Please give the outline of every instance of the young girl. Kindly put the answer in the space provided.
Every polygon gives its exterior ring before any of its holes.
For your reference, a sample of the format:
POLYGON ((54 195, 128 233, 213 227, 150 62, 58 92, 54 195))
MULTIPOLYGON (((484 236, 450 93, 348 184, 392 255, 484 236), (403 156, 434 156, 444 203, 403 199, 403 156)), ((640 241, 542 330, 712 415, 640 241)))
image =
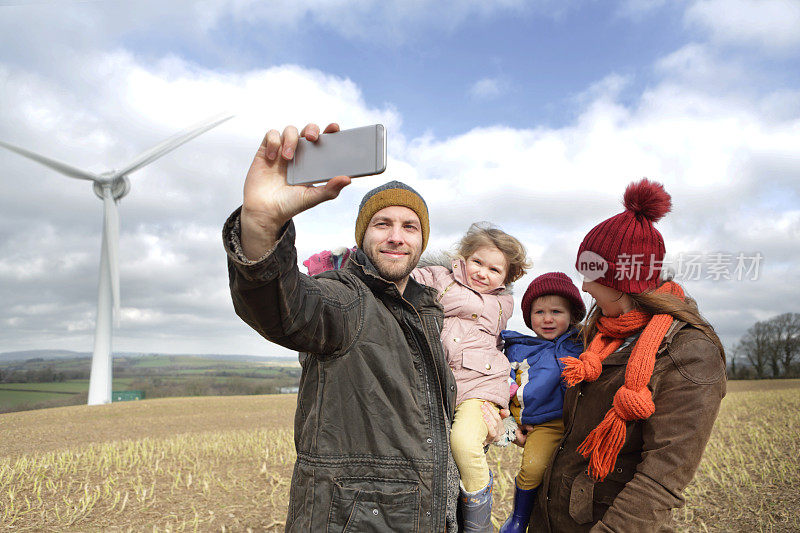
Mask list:
MULTIPOLYGON (((459 244, 456 257, 442 265, 421 266, 410 274, 418 282, 435 288, 438 292, 437 301, 444 307, 444 322, 441 338, 448 364, 454 373, 458 387, 455 413, 450 436, 452 453, 461 477, 461 492, 458 509, 465 532, 491 531, 491 504, 492 476, 485 457, 484 444, 488 432, 481 406, 487 401, 495 410, 508 408, 510 363, 503 353, 500 335, 513 311, 513 299, 506 285, 522 277, 529 266, 524 246, 515 238, 488 224, 472 224, 459 244)), ((331 252, 321 252, 304 261, 310 275, 338 267, 349 250, 342 249, 331 252)))
POLYGON ((451 431, 451 449, 461 477, 462 486, 459 507, 465 531, 491 531, 491 500, 492 478, 483 448, 488 433, 481 408, 486 401, 496 409, 508 407, 510 363, 501 351, 502 343, 500 335, 512 313, 513 299, 505 286, 520 278, 529 267, 524 246, 515 238, 496 228, 483 224, 472 224, 458 246, 458 256, 446 266, 426 266, 415 269, 412 274, 415 280, 435 288, 445 316, 441 337, 446 357, 457 381, 456 411, 451 431))
POLYGON ((548 462, 565 431, 562 419, 565 384, 561 377, 563 367, 560 358, 581 354, 582 346, 576 326, 585 316, 586 310, 577 288, 565 273, 551 272, 538 277, 531 282, 522 299, 521 308, 526 325, 535 333, 535 337, 507 330, 501 333, 514 378, 519 386, 511 401, 510 410, 526 435, 520 469, 515 481, 514 503, 513 512, 500 529, 500 533, 524 533, 527 529, 537 490, 548 462))

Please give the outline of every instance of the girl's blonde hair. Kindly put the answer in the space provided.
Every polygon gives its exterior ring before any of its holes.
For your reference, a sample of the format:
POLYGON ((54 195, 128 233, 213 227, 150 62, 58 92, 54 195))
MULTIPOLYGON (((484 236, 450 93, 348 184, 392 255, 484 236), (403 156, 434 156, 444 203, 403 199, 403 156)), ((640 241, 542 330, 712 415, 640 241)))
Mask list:
POLYGON ((507 271, 504 283, 514 282, 523 276, 532 265, 528 259, 525 247, 519 240, 501 230, 488 222, 480 222, 472 224, 458 245, 457 253, 465 259, 472 255, 476 250, 484 246, 493 246, 502 252, 507 261, 507 271))
MULTIPOLYGON (((666 293, 657 293, 652 290, 637 294, 627 293, 633 301, 635 307, 651 315, 668 314, 675 318, 699 329, 709 338, 719 351, 721 356, 725 361, 725 350, 713 327, 700 313, 696 301, 687 295, 685 299, 666 293)), ((597 321, 602 314, 600 308, 593 302, 587 319, 581 331, 585 348, 587 347, 597 332, 597 321)))

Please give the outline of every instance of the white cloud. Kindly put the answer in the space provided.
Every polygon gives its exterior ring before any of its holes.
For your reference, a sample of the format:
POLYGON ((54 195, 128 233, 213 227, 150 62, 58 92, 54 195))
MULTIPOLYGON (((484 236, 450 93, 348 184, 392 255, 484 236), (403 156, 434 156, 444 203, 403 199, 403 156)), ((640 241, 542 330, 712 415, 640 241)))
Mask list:
MULTIPOLYGON (((124 164, 137 154, 197 120, 225 107, 239 112, 237 117, 131 175, 132 191, 120 202, 122 324, 115 338, 115 349, 126 351, 162 351, 171 345, 181 351, 269 353, 263 341, 247 330, 233 314, 227 289, 227 275, 219 235, 223 219, 240 203, 244 172, 266 128, 291 123, 337 120, 345 127, 382 122, 392 131, 400 131, 399 115, 388 106, 381 109, 368 106, 353 81, 290 65, 238 74, 208 71, 173 57, 148 66, 123 51, 85 56, 74 77, 55 87, 47 77, 5 65, 0 119, 0 139, 24 146, 75 166, 100 171, 124 164), (83 90, 86 85, 96 87, 89 96, 83 90)), ((2 149, 0 159, 4 177, 0 184, 0 261, 0 300, 17 303, 0 311, 0 321, 15 328, 3 328, 0 341, 3 350, 56 346, 89 351, 93 332, 103 207, 87 182, 68 178, 2 149)), ((338 220, 335 209, 323 207, 315 213, 338 220)), ((336 239, 340 242, 351 234, 350 230, 336 239)), ((298 220, 299 227, 312 221, 298 220)))
POLYGON ((469 90, 470 96, 477 99, 492 99, 501 96, 507 89, 507 83, 503 80, 499 78, 482 78, 472 84, 469 90))
POLYGON ((632 81, 632 77, 613 73, 606 76, 600 80, 591 84, 588 88, 575 95, 572 100, 581 107, 601 103, 613 102, 619 99, 624 90, 629 87, 632 81))
POLYGON ((465 23, 508 13, 534 12, 543 17, 556 17, 575 2, 560 0, 495 0, 491 2, 480 0, 308 0, 301 2, 290 0, 209 0, 202 2, 187 0, 139 0, 135 2, 86 2, 64 1, 19 2, 20 5, 0 7, 13 16, 0 16, 0 47, 22 64, 41 63, 58 72, 60 61, 69 57, 74 50, 109 48, 123 39, 160 41, 164 39, 190 46, 204 55, 235 66, 240 50, 232 49, 227 39, 220 38, 220 34, 247 35, 248 42, 266 50, 273 61, 279 62, 288 41, 297 41, 291 46, 302 46, 303 33, 324 31, 375 47, 396 46, 413 40, 427 31, 452 32, 465 23), (45 42, 59 44, 45 48, 40 45, 45 42))
MULTIPOLYGON (((690 47, 658 63, 662 80, 625 105, 617 99, 626 79, 612 76, 597 83, 576 99, 584 105, 575 122, 562 128, 525 130, 497 127, 476 129, 446 140, 426 139, 417 141, 410 160, 418 175, 428 177, 424 187, 440 242, 454 242, 473 220, 490 219, 523 240, 536 263, 533 272, 518 283, 523 287, 536 275, 552 269, 574 274, 575 250, 586 232, 598 222, 621 211, 620 198, 627 183, 644 176, 663 182, 673 197, 674 211, 658 224, 672 253, 701 251, 707 264, 714 252, 753 254, 760 251, 766 257, 759 280, 706 281, 707 269, 700 279, 685 279, 688 289, 698 298, 704 311, 729 344, 741 334, 741 327, 757 315, 790 311, 800 295, 796 265, 800 260, 795 244, 800 233, 796 211, 800 197, 800 168, 795 151, 800 142, 800 112, 797 95, 783 91, 762 96, 738 94, 736 68, 690 47), (694 61, 676 61, 677 56, 703 58, 702 69, 694 61), (716 87, 698 82, 701 70, 705 79, 718 79, 716 87), (764 106, 782 109, 768 117, 763 114, 764 106), (758 294, 784 294, 768 302, 758 294)), ((515 315, 510 326, 524 328, 521 318, 515 315)))
MULTIPOLYGON (((759 282, 688 281, 688 290, 698 297, 704 312, 728 340, 736 338, 753 317, 788 311, 800 297, 797 243, 800 170, 795 151, 800 144, 800 92, 790 89, 742 90, 749 71, 744 63, 721 59, 720 50, 709 44, 688 44, 654 65, 657 80, 644 89, 634 89, 636 78, 611 73, 572 99, 576 117, 562 126, 519 129, 502 126, 479 128, 444 139, 429 135, 406 139, 401 115, 390 103, 376 105, 364 99, 358 81, 291 64, 260 69, 209 70, 172 55, 154 61, 102 42, 123 24, 118 19, 130 5, 82 5, 87 42, 62 47, 42 46, 40 62, 28 64, 31 44, 47 30, 63 38, 76 27, 58 28, 53 10, 29 8, 43 16, 41 27, 25 25, 26 39, 11 39, 12 23, 0 17, 0 50, 0 138, 89 170, 100 171, 119 165, 178 130, 223 108, 237 111, 239 116, 131 176, 132 191, 121 203, 121 282, 123 321, 114 342, 119 351, 276 352, 234 315, 227 291, 225 260, 218 237, 223 220, 240 201, 244 174, 264 130, 290 123, 337 120, 345 127, 383 122, 390 131, 389 164, 384 176, 356 180, 338 199, 297 217, 299 258, 323 249, 351 244, 356 205, 365 191, 389 179, 402 179, 421 191, 429 202, 433 227, 430 250, 450 247, 473 220, 491 220, 524 241, 536 263, 533 272, 517 286, 550 269, 574 274, 574 254, 581 239, 594 224, 620 211, 620 197, 627 182, 645 176, 665 182, 676 209, 659 224, 670 251, 761 251, 767 259, 759 282)), ((102 207, 86 182, 65 178, 9 152, 0 150, 0 301, 14 303, 0 309, 0 351, 36 347, 90 350, 95 313, 102 207)), ((337 10, 332 22, 394 9, 406 23, 427 9, 460 9, 453 18, 494 8, 485 2, 436 6, 426 1, 382 5, 367 1, 352 4, 352 15, 342 3, 317 3, 314 14, 301 10, 293 24, 337 10)), ((261 22, 262 8, 245 1, 210 4, 225 7, 201 16, 196 3, 189 10, 187 24, 204 23, 209 29, 236 10, 242 21, 261 22)), ((142 20, 158 20, 156 3, 144 3, 142 20)), ((522 3, 507 2, 499 8, 523 9, 522 3)), ((522 319, 516 313, 510 326, 523 329, 522 319)), ((275 4, 276 13, 289 8, 287 2, 275 4)))
POLYGON ((747 86, 742 82, 754 73, 746 65, 739 61, 729 58, 723 61, 718 51, 708 44, 692 43, 686 45, 662 58, 657 61, 654 66, 655 73, 661 77, 679 82, 683 85, 699 88, 701 86, 709 92, 713 90, 724 92, 728 92, 729 88, 747 86))
MULTIPOLYGON (((291 122, 338 120, 347 126, 383 121, 391 132, 389 169, 382 177, 357 179, 338 199, 296 218, 300 260, 316 251, 351 243, 355 207, 365 191, 388 179, 400 178, 422 191, 429 203, 434 231, 430 250, 450 247, 473 220, 491 220, 526 242, 536 267, 518 286, 549 269, 573 274, 574 252, 583 235, 596 223, 622 210, 619 201, 625 184, 644 175, 664 182, 674 199, 675 211, 659 224, 671 251, 763 251, 767 262, 759 283, 688 282, 689 290, 699 297, 704 311, 730 340, 748 320, 750 311, 730 312, 738 297, 755 302, 754 292, 774 294, 781 285, 787 295, 757 305, 761 312, 780 312, 799 297, 780 264, 796 264, 797 202, 800 167, 794 157, 800 138, 797 98, 784 92, 757 98, 732 97, 697 83, 696 70, 723 72, 728 68, 702 49, 687 48, 659 62, 660 81, 625 105, 618 95, 630 87, 630 79, 612 75, 596 83, 576 99, 581 111, 573 122, 561 128, 516 129, 505 127, 479 128, 445 139, 403 137, 401 116, 389 106, 374 108, 366 103, 354 81, 291 65, 237 74, 205 70, 173 57, 148 65, 121 51, 86 57, 77 79, 55 86, 45 77, 6 65, 0 136, 73 164, 100 170, 122 163, 149 146, 214 110, 234 106, 240 115, 132 176, 132 192, 120 203, 123 319, 115 341, 116 349, 135 351, 207 351, 265 353, 275 352, 234 316, 227 292, 224 258, 218 241, 221 222, 240 201, 243 175, 264 129, 291 122), (86 85, 96 87, 90 99, 81 92, 86 85), (764 106, 783 110, 765 117, 764 106)), ((5 238, 0 243, 0 299, 15 302, 0 313, 0 321, 7 325, 0 340, 8 350, 36 346, 88 349, 92 337, 102 207, 85 182, 67 179, 3 150, 0 163, 12 180, 0 180, 0 227, 5 238)), ((520 316, 513 317, 511 327, 523 328, 520 316)))
POLYGON ((776 52, 796 51, 800 46, 800 1, 796 0, 697 0, 685 11, 685 21, 691 26, 695 26, 709 32, 712 39, 721 43, 760 47, 765 50, 776 52))

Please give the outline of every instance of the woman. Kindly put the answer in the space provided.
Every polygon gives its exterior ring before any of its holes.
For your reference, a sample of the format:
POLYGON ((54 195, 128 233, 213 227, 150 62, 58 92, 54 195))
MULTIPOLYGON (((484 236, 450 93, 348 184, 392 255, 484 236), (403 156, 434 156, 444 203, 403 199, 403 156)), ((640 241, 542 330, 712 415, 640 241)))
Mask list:
POLYGON ((596 300, 583 330, 586 349, 578 358, 564 358, 564 377, 568 384, 564 406, 565 433, 544 476, 528 531, 569 532, 584 531, 601 532, 670 531, 671 510, 684 504, 681 492, 693 478, 710 435, 726 387, 724 350, 712 327, 701 316, 694 301, 674 281, 663 281, 659 275, 665 252, 664 240, 653 224, 670 210, 671 200, 661 185, 644 180, 629 185, 624 196, 625 211, 600 223, 587 234, 579 248, 577 266, 586 279, 582 288, 596 300))

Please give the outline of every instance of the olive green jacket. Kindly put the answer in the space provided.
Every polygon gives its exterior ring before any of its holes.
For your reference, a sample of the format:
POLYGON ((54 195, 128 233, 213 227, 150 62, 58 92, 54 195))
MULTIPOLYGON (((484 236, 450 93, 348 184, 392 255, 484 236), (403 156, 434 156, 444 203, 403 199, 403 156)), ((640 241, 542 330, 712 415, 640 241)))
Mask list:
POLYGON ((433 289, 410 280, 402 295, 395 284, 382 279, 362 251, 357 250, 342 270, 328 271, 312 278, 299 272, 294 244, 295 232, 292 221, 287 224, 274 248, 257 262, 245 260, 238 243, 239 211, 227 220, 222 236, 227 250, 231 294, 237 315, 268 340, 301 353, 302 372, 294 428, 297 458, 292 479, 286 531, 340 532, 345 531, 453 531, 457 479, 448 445, 456 389, 453 375, 446 363, 440 341, 443 313, 433 289))

